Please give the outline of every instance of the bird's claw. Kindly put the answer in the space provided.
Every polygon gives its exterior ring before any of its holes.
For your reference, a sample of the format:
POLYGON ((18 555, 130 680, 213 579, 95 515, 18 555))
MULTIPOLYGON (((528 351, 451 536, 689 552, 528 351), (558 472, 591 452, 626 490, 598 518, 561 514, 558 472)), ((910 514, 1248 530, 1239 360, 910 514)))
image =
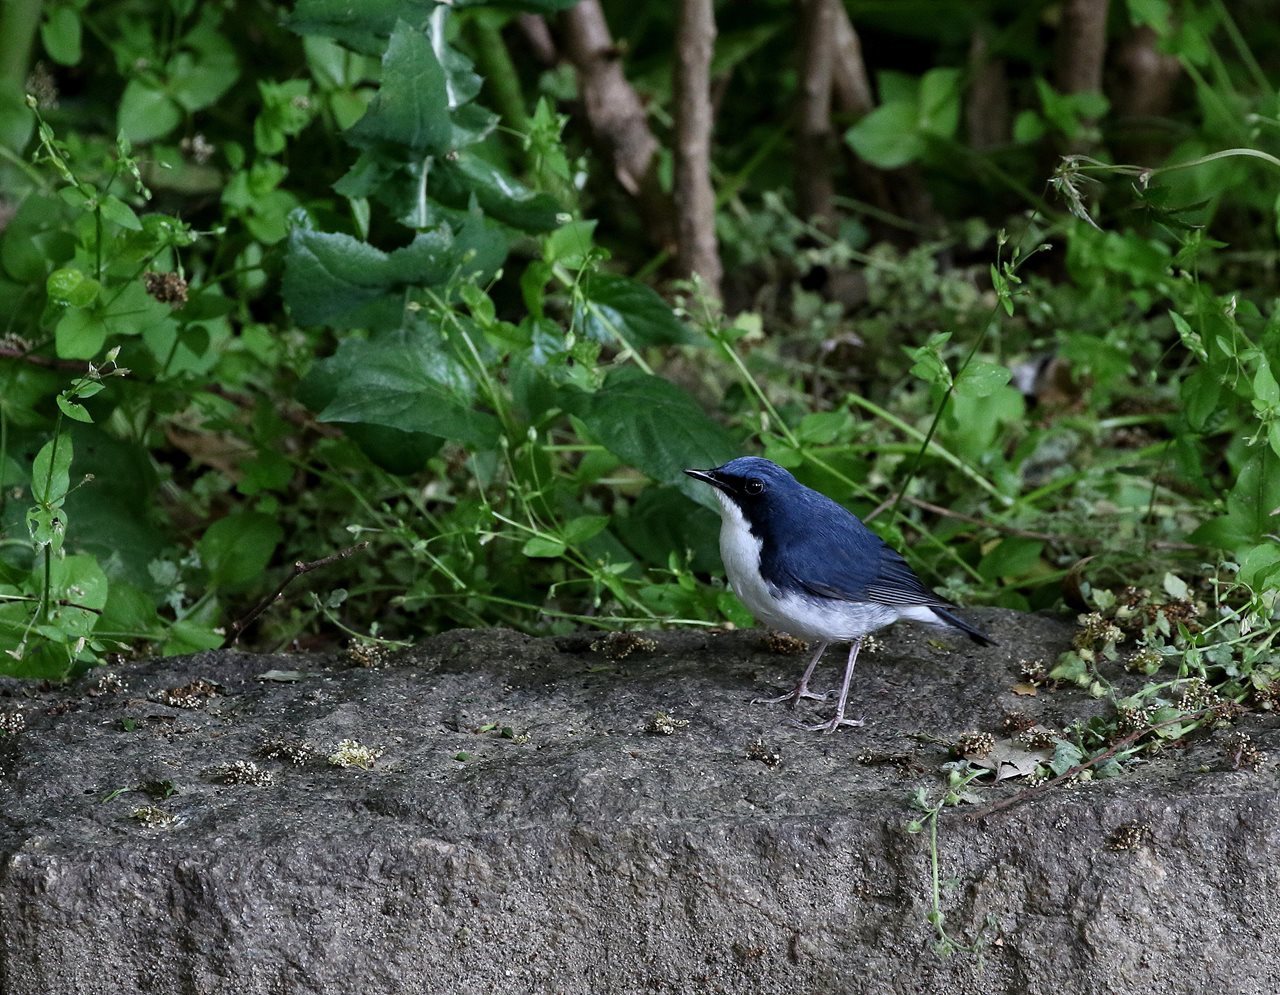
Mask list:
POLYGON ((752 698, 751 705, 787 703, 792 709, 800 699, 810 699, 822 702, 829 700, 834 691, 830 690, 822 693, 816 693, 805 689, 797 688, 780 696, 769 698, 752 698))
POLYGON ((860 727, 864 725, 864 718, 853 719, 837 716, 828 721, 815 724, 805 724, 804 728, 810 731, 820 731, 827 734, 835 733, 840 727, 860 727))

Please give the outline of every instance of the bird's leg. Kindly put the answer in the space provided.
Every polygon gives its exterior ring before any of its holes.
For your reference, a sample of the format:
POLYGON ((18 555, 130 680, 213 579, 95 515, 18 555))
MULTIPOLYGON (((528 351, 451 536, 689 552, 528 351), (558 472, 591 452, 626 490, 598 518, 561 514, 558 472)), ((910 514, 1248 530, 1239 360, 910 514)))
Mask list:
POLYGON ((832 733, 843 726, 849 726, 856 727, 864 724, 862 719, 849 719, 844 717, 848 693, 857 656, 862 640, 862 636, 852 642, 840 690, 836 712, 833 718, 827 722, 806 726, 809 730, 816 731, 820 730, 827 733, 832 733))
POLYGON ((793 710, 797 702, 802 698, 808 698, 820 701, 826 701, 832 692, 815 693, 808 690, 808 684, 818 664, 821 657, 828 646, 829 642, 820 642, 799 682, 793 690, 781 696, 770 698, 757 698, 752 700, 752 704, 770 704, 787 702, 793 710))

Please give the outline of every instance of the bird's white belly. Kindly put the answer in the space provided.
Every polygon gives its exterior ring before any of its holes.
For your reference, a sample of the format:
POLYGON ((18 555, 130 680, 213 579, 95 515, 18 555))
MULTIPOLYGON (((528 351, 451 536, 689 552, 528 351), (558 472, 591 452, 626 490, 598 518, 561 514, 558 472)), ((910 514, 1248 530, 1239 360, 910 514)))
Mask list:
POLYGON ((727 575, 734 593, 760 622, 804 638, 828 642, 849 641, 890 624, 903 616, 898 609, 885 605, 819 599, 782 591, 764 581, 760 571, 762 543, 752 534, 741 512, 733 502, 717 491, 722 509, 720 549, 727 575))

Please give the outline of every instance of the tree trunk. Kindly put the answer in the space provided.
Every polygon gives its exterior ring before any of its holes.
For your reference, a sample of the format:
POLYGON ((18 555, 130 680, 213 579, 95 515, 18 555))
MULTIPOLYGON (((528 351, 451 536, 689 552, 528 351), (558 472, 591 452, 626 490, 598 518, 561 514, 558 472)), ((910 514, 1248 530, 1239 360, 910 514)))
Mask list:
POLYGON ((834 140, 831 116, 832 96, 835 79, 836 5, 839 0, 801 0, 800 99, 798 110, 795 175, 797 202, 801 218, 813 221, 824 230, 833 231, 835 218, 832 164, 834 140))
POLYGON ((836 106, 842 111, 856 118, 864 116, 874 108, 875 103, 862 52, 860 40, 850 20, 843 3, 836 3, 832 12, 834 20, 834 48, 833 83, 836 106))
POLYGON ((677 257, 680 270, 686 276, 699 275, 708 292, 719 298, 722 271, 715 228, 715 197, 710 178, 711 135, 713 122, 710 95, 710 67, 716 33, 712 0, 680 0, 676 42, 677 54, 675 70, 676 135, 675 148, 675 192, 677 211, 677 257))
POLYGON ((613 170, 614 177, 622 188, 634 197, 647 234, 656 248, 669 248, 672 241, 672 210, 670 201, 661 188, 656 172, 658 142, 652 133, 640 98, 623 73, 620 58, 598 0, 583 0, 563 15, 564 48, 577 73, 583 108, 589 129, 613 170))
POLYGON ((1065 0, 1058 29, 1055 74, 1057 90, 1067 94, 1090 91, 1103 92, 1103 69, 1106 46, 1106 31, 1109 0, 1065 0))
POLYGON ((977 152, 1008 144, 1011 138, 1010 97, 1004 59, 991 57, 988 35, 982 26, 972 32, 969 54, 970 85, 966 101, 966 122, 970 146, 977 152))
POLYGON ((542 16, 535 14, 520 14, 515 20, 516 26, 525 39, 530 50, 539 63, 546 67, 555 66, 559 61, 559 53, 551 32, 542 16))

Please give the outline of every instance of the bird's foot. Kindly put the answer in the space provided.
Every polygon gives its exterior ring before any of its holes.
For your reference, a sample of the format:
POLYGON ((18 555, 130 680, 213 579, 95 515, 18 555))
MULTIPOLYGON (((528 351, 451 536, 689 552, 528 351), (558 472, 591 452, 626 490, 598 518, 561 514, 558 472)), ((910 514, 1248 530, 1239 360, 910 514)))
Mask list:
POLYGON ((830 691, 819 693, 809 691, 806 687, 798 686, 791 691, 780 696, 768 698, 753 698, 750 704, 769 704, 788 703, 793 710, 797 702, 801 699, 809 699, 826 702, 834 692, 830 691))
POLYGON ((827 734, 831 734, 843 727, 860 727, 864 725, 864 718, 853 719, 837 715, 829 721, 815 724, 805 724, 804 728, 810 731, 820 731, 827 734))

